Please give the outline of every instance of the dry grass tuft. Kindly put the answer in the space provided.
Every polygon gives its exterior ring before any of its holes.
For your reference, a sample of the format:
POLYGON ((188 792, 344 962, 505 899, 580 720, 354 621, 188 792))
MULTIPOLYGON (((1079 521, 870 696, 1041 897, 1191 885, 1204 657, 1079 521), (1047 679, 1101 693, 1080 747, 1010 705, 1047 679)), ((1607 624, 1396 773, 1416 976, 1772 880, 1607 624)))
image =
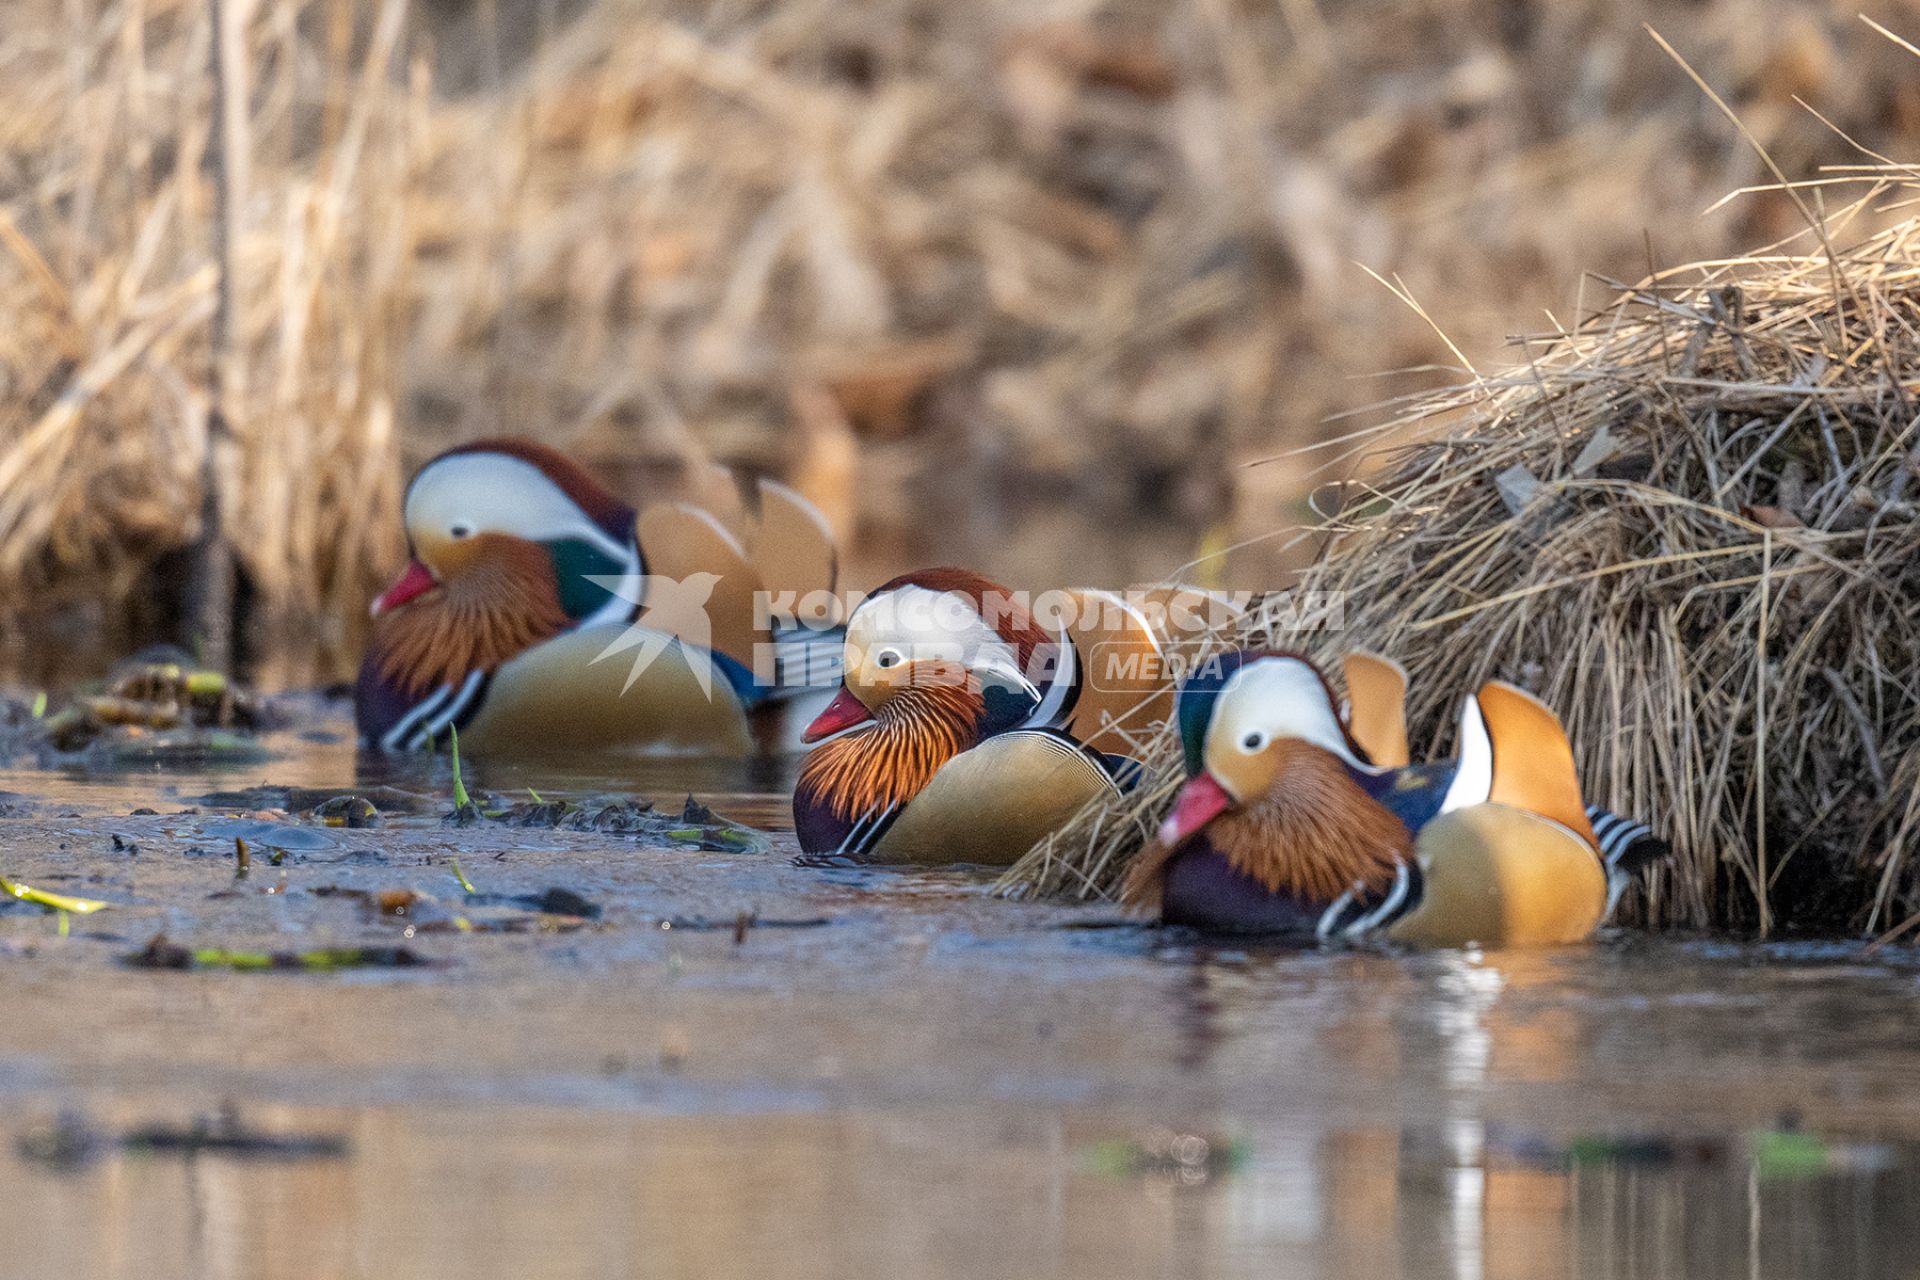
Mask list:
MULTIPOLYGON (((1359 646, 1397 656, 1412 672, 1412 740, 1445 751, 1460 698, 1486 679, 1505 678, 1535 690, 1564 716, 1592 799, 1657 822, 1678 853, 1645 893, 1644 915, 1656 924, 1754 929, 1883 930, 1920 910, 1920 870, 1910 856, 1920 831, 1920 290, 1920 219, 1861 239, 1830 257, 1812 235, 1784 249, 1657 274, 1572 330, 1532 340, 1528 365, 1410 403, 1388 432, 1419 428, 1432 438, 1393 451, 1376 481, 1324 528, 1335 535, 1291 602, 1310 647, 1328 656, 1359 646)), ((1167 801, 1179 753, 1171 733, 1149 745, 1161 779, 1120 812, 1091 813, 1009 873, 1021 890, 1107 894, 1167 801)), ((1854 216, 1913 196, 1906 172, 1887 172, 1869 200, 1826 222, 1826 237, 1840 239, 1854 216)))

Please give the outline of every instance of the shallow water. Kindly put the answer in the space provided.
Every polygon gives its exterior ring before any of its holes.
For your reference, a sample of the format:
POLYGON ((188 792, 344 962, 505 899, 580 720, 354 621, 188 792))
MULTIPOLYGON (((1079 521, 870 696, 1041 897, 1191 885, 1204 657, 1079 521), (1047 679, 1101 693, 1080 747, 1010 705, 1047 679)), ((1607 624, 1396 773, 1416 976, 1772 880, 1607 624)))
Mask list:
MULTIPOLYGON (((0 913, 0 969, 9 979, 0 1035, 0 1193, 9 1207, 5 1274, 139 1276, 1032 1276, 1677 1277, 1913 1274, 1920 1195, 1920 955, 1848 944, 1758 945, 1616 936, 1585 950, 1498 954, 1295 953, 1203 945, 1116 922, 1112 910, 1000 902, 976 872, 794 869, 788 836, 760 856, 643 848, 627 837, 556 831, 444 829, 429 815, 326 838, 238 881, 214 810, 182 815, 206 791, 256 783, 341 785, 357 768, 344 724, 327 740, 282 736, 283 759, 237 773, 87 777, 0 770, 17 812, 0 819, 0 875, 116 904, 58 934, 54 918, 25 903, 0 913), (111 1151, 68 1168, 18 1153, 66 1111, 103 1133, 187 1122, 230 1105, 257 1131, 344 1136, 344 1156, 303 1160, 111 1151), (293 949, 402 942, 443 967, 322 973, 154 972, 119 963, 158 931, 189 945, 293 949), (563 933, 405 932, 462 904, 449 857, 486 893, 524 895, 562 884, 604 906, 602 919, 563 933), (403 919, 315 889, 401 889, 434 896, 403 919)), ((785 767, 670 760, 535 777, 477 761, 468 780, 503 792, 697 794, 734 817, 777 822, 785 767)), ((370 778, 445 795, 445 766, 381 768, 370 778)))

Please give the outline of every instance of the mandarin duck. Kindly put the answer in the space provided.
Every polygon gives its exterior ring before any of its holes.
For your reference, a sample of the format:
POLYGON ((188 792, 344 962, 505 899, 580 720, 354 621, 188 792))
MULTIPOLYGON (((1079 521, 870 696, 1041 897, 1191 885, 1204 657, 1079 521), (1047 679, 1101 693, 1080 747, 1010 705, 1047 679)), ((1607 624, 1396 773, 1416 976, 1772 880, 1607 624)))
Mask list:
MULTIPOLYGON (((1342 672, 1350 695, 1344 710, 1349 735, 1372 766, 1403 769, 1411 764, 1405 707, 1408 678, 1404 668, 1389 658, 1366 651, 1352 651, 1342 658, 1342 672)), ((1608 918, 1639 870, 1668 858, 1672 848, 1645 823, 1621 816, 1590 802, 1585 809, 1609 873, 1609 897, 1605 914, 1608 918)))
POLYGON ((759 521, 746 545, 707 510, 681 503, 657 503, 638 513, 559 451, 530 441, 500 438, 454 448, 423 465, 405 492, 404 517, 412 558, 397 580, 372 603, 373 627, 356 690, 356 721, 364 743, 385 750, 427 749, 454 729, 474 748, 528 752, 652 745, 739 755, 754 750, 759 713, 811 685, 829 691, 837 674, 839 628, 772 630, 758 593, 828 593, 835 583, 835 552, 825 524, 799 494, 766 480, 759 483, 759 521))
POLYGON ((847 618, 841 690, 802 735, 814 743, 797 779, 792 810, 804 861, 1012 863, 1096 797, 1121 795, 1138 775, 1125 750, 1170 711, 1170 696, 1157 674, 1161 643, 1144 614, 1119 596, 1093 591, 1061 592, 1061 626, 1049 628, 1010 590, 972 571, 939 567, 894 578, 865 599, 847 618))
POLYGON ((1583 941, 1604 920, 1633 869, 1665 851, 1664 843, 1583 804, 1570 746, 1558 718, 1538 700, 1509 684, 1490 682, 1464 702, 1457 759, 1419 766, 1406 763, 1402 674, 1391 663, 1362 654, 1346 665, 1354 704, 1343 718, 1324 675, 1306 658, 1292 653, 1240 651, 1207 662, 1183 683, 1175 706, 1188 777, 1154 843, 1136 863, 1122 896, 1134 906, 1157 906, 1163 922, 1219 930, 1301 935, 1348 942, 1374 936, 1415 946, 1540 945, 1583 941), (1600 841, 1595 816, 1642 835, 1600 841))

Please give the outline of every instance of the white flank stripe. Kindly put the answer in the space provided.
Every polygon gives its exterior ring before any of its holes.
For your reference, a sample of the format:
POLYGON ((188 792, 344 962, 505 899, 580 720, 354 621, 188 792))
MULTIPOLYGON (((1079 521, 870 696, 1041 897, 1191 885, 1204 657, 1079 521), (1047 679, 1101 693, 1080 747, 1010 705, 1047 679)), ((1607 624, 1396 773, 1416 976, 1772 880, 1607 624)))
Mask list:
POLYGON ((417 750, 429 746, 465 711, 485 677, 485 673, 477 670, 469 674, 445 707, 417 737, 419 742, 411 748, 417 750))
POLYGON ((425 700, 414 707, 379 740, 383 750, 398 750, 413 728, 421 719, 431 715, 453 691, 452 686, 446 685, 439 688, 425 700))

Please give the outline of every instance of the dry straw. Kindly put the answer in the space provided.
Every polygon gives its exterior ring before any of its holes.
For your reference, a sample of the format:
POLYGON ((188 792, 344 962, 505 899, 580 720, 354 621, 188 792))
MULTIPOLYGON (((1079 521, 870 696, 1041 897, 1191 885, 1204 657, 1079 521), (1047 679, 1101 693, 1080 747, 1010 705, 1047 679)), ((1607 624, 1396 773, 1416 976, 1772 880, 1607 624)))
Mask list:
MULTIPOLYGON (((1444 754, 1460 697, 1486 679, 1504 678, 1534 689, 1564 716, 1592 799, 1655 822, 1678 852, 1643 896, 1642 913, 1657 924, 1780 930, 1885 930, 1920 909, 1920 880, 1912 856, 1920 829, 1920 252, 1920 219, 1828 251, 1856 215, 1912 197, 1907 171, 1880 172, 1873 194, 1792 247, 1655 274, 1574 329, 1533 340, 1528 365, 1413 402, 1384 431, 1428 436, 1381 459, 1379 477, 1324 526, 1329 545, 1300 583, 1307 630, 1247 635, 1332 656, 1352 646, 1392 654, 1410 669, 1413 740, 1444 754)), ((1088 814, 1009 873, 1011 889, 1107 894, 1165 807, 1179 769, 1171 733, 1146 744, 1159 781, 1122 805, 1088 814)))
MULTIPOLYGON (((350 670, 365 597, 400 554, 395 506, 402 467, 455 440, 503 430, 536 434, 597 464, 705 458, 786 472, 843 522, 896 530, 917 560, 951 557, 936 510, 993 512, 1011 480, 1044 476, 1072 496, 1049 504, 1077 534, 1160 510, 1219 525, 1223 539, 1272 526, 1294 486, 1278 467, 1228 495, 1227 465, 1291 444, 1357 395, 1355 376, 1448 358, 1417 317, 1355 277, 1349 262, 1372 262, 1442 307, 1463 350, 1479 353, 1586 267, 1637 274, 1646 227, 1669 260, 1775 239, 1795 209, 1777 193, 1699 220, 1709 195, 1769 176, 1637 27, 1643 9, 1691 51, 1790 175, 1804 178, 1846 145, 1792 102, 1798 94, 1867 146, 1910 136, 1914 100, 1907 56, 1841 11, 1758 0, 1364 5, 906 0, 711 5, 679 0, 233 0, 247 22, 248 193, 235 215, 237 446, 226 517, 249 580, 284 615, 315 619, 333 671, 350 670)), ((0 29, 0 625, 68 603, 107 645, 147 639, 126 608, 162 593, 154 561, 196 535, 214 274, 208 0, 9 0, 0 29)))
MULTIPOLYGON (((11 162, 0 180, 0 621, 79 602, 113 617, 170 589, 153 577, 157 558, 197 537, 209 406, 210 328, 216 304, 211 29, 205 4, 152 0, 89 6, 29 0, 10 7, 0 52, 6 107, 0 146, 11 162)), ((415 248, 403 192, 413 163, 415 98, 394 66, 407 10, 402 0, 370 5, 262 0, 246 30, 250 106, 251 197, 232 211, 234 376, 225 410, 237 442, 222 479, 226 534, 259 596, 290 617, 348 619, 362 615, 368 580, 396 556, 397 456, 391 374, 400 300, 415 248)))
MULTIPOLYGON (((1799 94, 1868 146, 1910 135, 1914 99, 1906 56, 1840 11, 1761 0, 1363 5, 905 0, 707 5, 680 0, 233 0, 247 9, 248 196, 236 212, 237 455, 227 517, 250 581, 284 613, 318 619, 336 670, 350 669, 365 595, 399 555, 395 504, 402 465, 457 439, 503 430, 538 434, 596 464, 705 457, 787 472, 841 519, 896 526, 928 560, 951 555, 917 494, 988 512, 1010 478, 1044 476, 1073 494, 1057 506, 1081 531, 1161 508, 1224 524, 1223 537, 1272 526, 1293 485, 1277 468, 1228 496, 1225 464, 1283 448, 1357 395, 1354 376, 1446 357, 1415 315, 1354 277, 1350 261, 1372 262, 1442 306, 1464 351, 1488 350, 1518 312, 1558 299, 1581 265, 1635 274, 1646 227, 1669 258, 1775 239, 1792 203, 1776 195, 1698 220, 1708 195, 1768 176, 1636 26, 1643 8, 1702 63, 1790 175, 1806 177, 1845 145, 1792 102, 1799 94)), ((194 539, 214 275, 208 0, 9 0, 0 29, 0 616, 77 603, 95 635, 156 594, 155 557, 194 539)), ((1894 0, 1868 6, 1898 24, 1894 0)))

